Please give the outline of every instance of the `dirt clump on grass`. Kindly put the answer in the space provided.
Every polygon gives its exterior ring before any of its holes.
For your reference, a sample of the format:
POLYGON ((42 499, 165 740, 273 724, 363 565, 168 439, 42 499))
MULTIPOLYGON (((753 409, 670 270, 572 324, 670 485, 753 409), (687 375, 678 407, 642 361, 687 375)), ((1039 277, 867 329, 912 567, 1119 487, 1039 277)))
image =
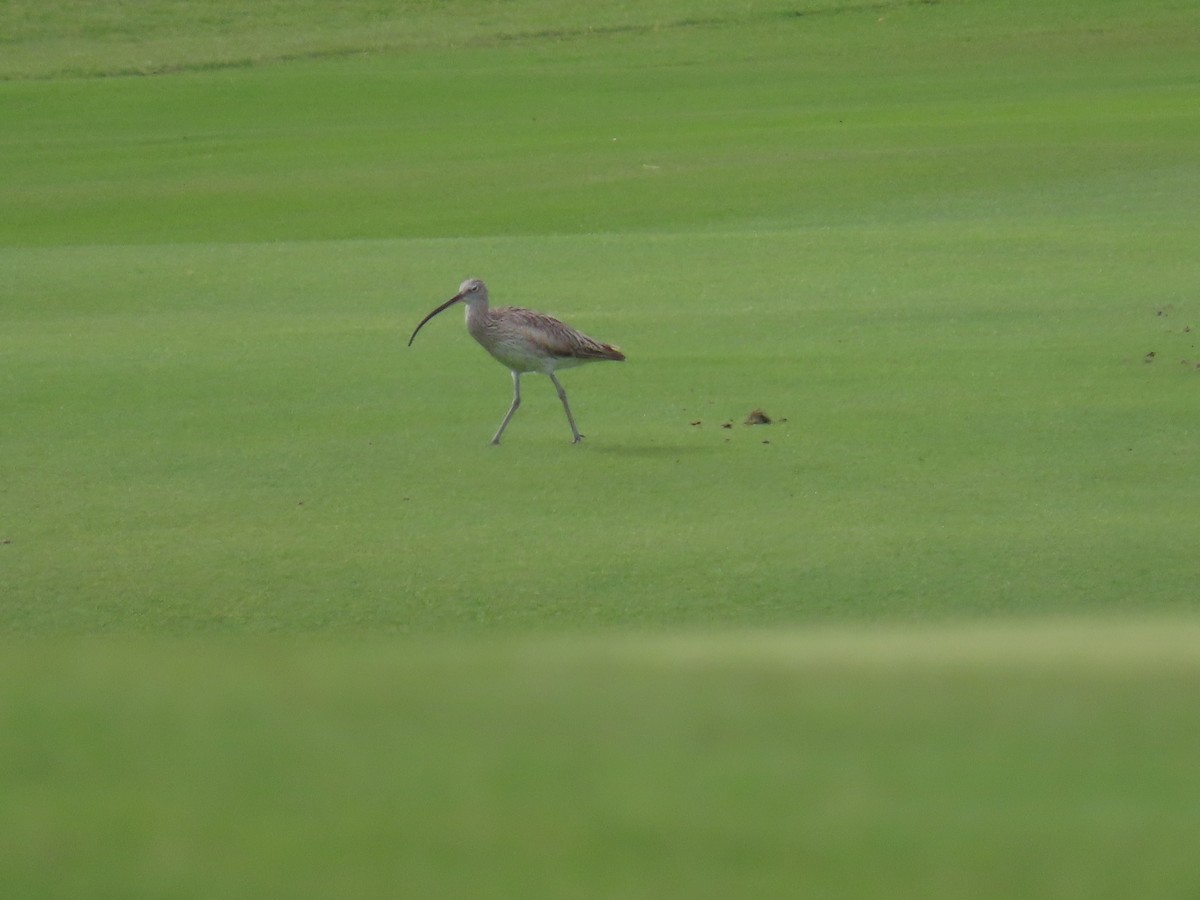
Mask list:
POLYGON ((756 408, 749 413, 744 424, 749 425, 753 425, 772 424, 772 419, 761 409, 756 408))

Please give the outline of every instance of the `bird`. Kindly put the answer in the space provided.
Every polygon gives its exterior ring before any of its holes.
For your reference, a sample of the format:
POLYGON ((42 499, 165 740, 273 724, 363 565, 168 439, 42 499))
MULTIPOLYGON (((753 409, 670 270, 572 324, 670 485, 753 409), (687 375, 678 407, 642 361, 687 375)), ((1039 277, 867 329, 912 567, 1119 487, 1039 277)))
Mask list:
POLYGON ((554 371, 601 360, 624 361, 626 357, 618 347, 593 339, 550 316, 519 307, 490 308, 488 291, 484 282, 476 277, 462 282, 456 294, 426 315, 414 330, 408 342, 410 347, 421 328, 435 316, 457 303, 465 303, 467 330, 483 348, 511 372, 514 391, 513 402, 490 443, 496 446, 521 403, 520 378, 525 373, 542 373, 550 378, 562 403, 572 434, 572 444, 579 444, 584 437, 578 430, 563 388, 554 371))

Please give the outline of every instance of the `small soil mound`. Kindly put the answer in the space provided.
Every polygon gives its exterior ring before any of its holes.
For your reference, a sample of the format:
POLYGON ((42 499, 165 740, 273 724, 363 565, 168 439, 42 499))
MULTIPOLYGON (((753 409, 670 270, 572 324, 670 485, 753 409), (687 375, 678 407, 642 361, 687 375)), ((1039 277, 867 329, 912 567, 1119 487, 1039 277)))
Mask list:
POLYGON ((771 424, 772 420, 762 409, 755 409, 750 412, 745 421, 745 425, 756 425, 771 424))

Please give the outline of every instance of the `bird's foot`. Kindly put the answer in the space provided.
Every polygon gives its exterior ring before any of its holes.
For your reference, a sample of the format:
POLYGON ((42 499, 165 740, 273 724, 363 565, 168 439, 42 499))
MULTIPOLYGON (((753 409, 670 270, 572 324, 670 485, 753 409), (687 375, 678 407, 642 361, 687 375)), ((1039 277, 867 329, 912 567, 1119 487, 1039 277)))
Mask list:
POLYGON ((585 436, 581 434, 575 434, 572 441, 573 444, 580 444, 585 436))

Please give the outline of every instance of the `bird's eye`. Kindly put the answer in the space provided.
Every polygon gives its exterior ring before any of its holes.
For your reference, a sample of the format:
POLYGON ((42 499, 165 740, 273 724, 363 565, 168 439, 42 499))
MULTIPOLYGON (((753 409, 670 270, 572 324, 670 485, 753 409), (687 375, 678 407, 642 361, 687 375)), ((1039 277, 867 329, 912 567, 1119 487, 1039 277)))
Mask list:
POLYGON ((477 283, 475 283, 470 286, 469 291, 472 292, 478 292, 480 285, 477 283))

